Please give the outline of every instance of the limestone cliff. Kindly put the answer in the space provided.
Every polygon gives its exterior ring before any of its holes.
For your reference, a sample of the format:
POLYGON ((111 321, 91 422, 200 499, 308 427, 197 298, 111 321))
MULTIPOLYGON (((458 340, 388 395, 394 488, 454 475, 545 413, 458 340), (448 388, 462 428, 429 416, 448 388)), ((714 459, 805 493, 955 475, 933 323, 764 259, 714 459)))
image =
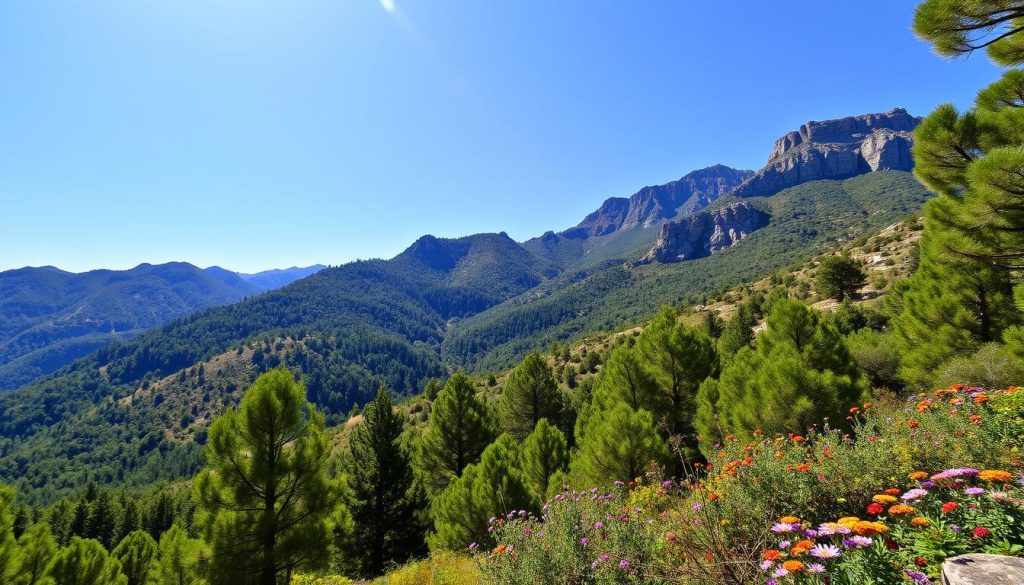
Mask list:
POLYGON ((739 202, 713 210, 705 210, 693 215, 663 224, 658 238, 651 251, 638 263, 648 263, 654 261, 665 263, 692 259, 707 256, 719 250, 735 245, 754 231, 766 225, 770 218, 769 214, 759 209, 748 202, 739 202))

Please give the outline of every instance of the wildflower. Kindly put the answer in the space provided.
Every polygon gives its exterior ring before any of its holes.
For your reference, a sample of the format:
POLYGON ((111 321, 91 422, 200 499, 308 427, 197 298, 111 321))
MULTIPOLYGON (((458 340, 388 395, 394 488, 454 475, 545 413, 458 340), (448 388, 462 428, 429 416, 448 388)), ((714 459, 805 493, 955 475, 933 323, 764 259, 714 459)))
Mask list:
POLYGON ((785 516, 779 519, 779 523, 794 524, 799 522, 799 518, 794 516, 785 516))
POLYGON ((605 554, 600 555, 598 560, 603 563, 604 562, 610 561, 610 557, 607 553, 603 553, 605 554))
POLYGON ((911 525, 918 527, 926 527, 930 525, 930 521, 926 518, 918 516, 911 520, 911 525))
POLYGON ((972 532, 973 536, 978 539, 985 538, 991 535, 991 531, 984 527, 979 526, 975 528, 972 532))
POLYGON ((719 495, 718 494, 713 492, 709 495, 709 499, 713 502, 718 501, 719 497, 719 495))
POLYGON ((901 499, 906 502, 919 500, 924 497, 928 495, 929 492, 927 490, 919 488, 915 488, 910 490, 909 490, 901 496, 901 499))
POLYGON ((969 468, 952 468, 954 469, 949 469, 931 476, 931 480, 935 482, 963 477, 976 476, 980 473, 977 469, 969 468))
POLYGON ((778 547, 783 550, 788 549, 792 545, 792 541, 788 540, 783 540, 779 542, 778 547))
POLYGON ((630 565, 630 562, 626 559, 622 559, 619 564, 619 568, 625 570, 629 569, 630 565))
POLYGON ((804 437, 800 435, 794 435, 790 438, 794 444, 797 444, 805 441, 804 437))
POLYGON ((492 554, 495 555, 499 555, 503 553, 507 550, 507 546, 503 544, 499 545, 492 550, 492 554))
POLYGON ((888 527, 879 522, 860 521, 853 524, 851 528, 857 535, 866 536, 888 532, 888 527))
POLYGON ((816 573, 823 573, 825 570, 825 566, 820 563, 809 563, 806 568, 809 572, 816 573))
POLYGON ((915 566, 916 565, 920 567, 925 567, 927 564, 927 560, 923 557, 919 556, 914 559, 915 566))
POLYGON ((920 480, 924 479, 928 477, 927 473, 923 471, 915 471, 909 474, 909 478, 913 480, 920 480))
POLYGON ((954 524, 950 525, 950 529, 953 533, 958 534, 961 532, 961 528, 958 525, 954 524))
POLYGON ((673 485, 672 481, 668 480, 667 480, 662 483, 662 488, 667 490, 673 487, 673 485))
POLYGON ((825 559, 831 559, 841 556, 841 552, 839 548, 830 544, 819 544, 810 549, 810 554, 816 558, 825 559))
POLYGON ((776 550, 766 550, 762 555, 763 560, 773 561, 778 560, 781 556, 780 551, 776 550))
POLYGON ((790 573, 784 566, 778 566, 773 573, 774 576, 779 578, 784 577, 790 573))
POLYGON ((931 580, 924 574, 918 571, 911 569, 906 569, 906 573, 909 578, 916 583, 927 585, 931 584, 931 580))
POLYGON ((703 506, 699 503, 695 503, 691 506, 694 512, 699 512, 702 508, 703 506))
POLYGON ((779 583, 776 579, 772 578, 768 578, 766 581, 765 585, 779 585, 779 583))
POLYGON ((774 524, 771 528, 771 532, 778 534, 785 534, 793 532, 798 529, 799 529, 799 525, 788 523, 781 522, 774 524))
POLYGON ((902 515, 912 514, 915 510, 913 507, 901 504, 896 505, 892 506, 888 509, 888 513, 895 516, 902 515))
POLYGON ((790 552, 792 555, 797 556, 802 554, 812 549, 814 545, 813 541, 806 539, 797 542, 792 548, 790 552))
POLYGON ((877 503, 871 503, 867 508, 867 513, 871 515, 878 515, 884 512, 885 508, 881 505, 877 503))
POLYGON ((801 561, 795 560, 788 560, 783 563, 783 568, 790 572, 798 572, 804 570, 804 565, 801 561))
POLYGON ((600 521, 599 521, 594 524, 594 528, 599 530, 604 528, 604 523, 600 521))
POLYGON ((983 470, 979 473, 978 478, 983 481, 1005 483, 1010 483, 1012 480, 1012 474, 1008 472, 1000 470, 983 470))
POLYGON ((864 536, 855 535, 845 539, 843 539, 843 546, 849 549, 857 549, 867 547, 873 543, 872 539, 864 536))
POLYGON ((911 429, 917 428, 921 425, 918 421, 910 420, 907 424, 911 429))
POLYGON ((474 541, 475 542, 470 543, 469 547, 468 547, 471 552, 475 552, 477 551, 479 547, 478 543, 474 541))
POLYGON ((794 469, 798 472, 805 472, 809 471, 810 467, 807 463, 803 463, 799 465, 794 469))
POLYGON ((772 567, 773 565, 772 561, 767 560, 763 560, 759 565, 759 568, 763 571, 765 571, 772 567))
POLYGON ((976 487, 969 487, 962 490, 966 495, 975 496, 983 494, 986 491, 982 488, 976 487))
POLYGON ((895 496, 887 494, 880 494, 873 496, 872 501, 879 504, 890 504, 894 503, 898 500, 895 496))
POLYGON ((946 514, 950 513, 958 508, 958 503, 950 501, 943 504, 941 508, 942 512, 946 514))

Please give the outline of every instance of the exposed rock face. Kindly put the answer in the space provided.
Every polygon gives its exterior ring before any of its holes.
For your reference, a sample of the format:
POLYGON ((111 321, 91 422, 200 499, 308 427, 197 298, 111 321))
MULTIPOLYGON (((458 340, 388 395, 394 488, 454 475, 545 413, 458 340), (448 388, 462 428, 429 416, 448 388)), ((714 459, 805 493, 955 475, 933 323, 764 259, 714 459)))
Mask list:
POLYGON ((717 251, 734 245, 754 231, 766 225, 770 218, 769 214, 747 202, 740 202, 714 210, 706 210, 688 217, 665 223, 653 248, 639 263, 648 263, 654 261, 666 263, 692 259, 707 256, 717 251))
POLYGON ((947 559, 942 565, 942 585, 1018 585, 1024 582, 1024 559, 998 555, 977 553, 958 556, 947 559))
POLYGON ((578 226, 562 232, 562 236, 570 238, 584 238, 606 235, 622 230, 627 230, 639 227, 649 227, 663 221, 696 213, 721 196, 727 194, 753 175, 752 171, 732 169, 723 165, 717 165, 689 173, 680 179, 660 186, 647 186, 628 198, 611 198, 606 200, 599 209, 588 215, 578 226))
POLYGON ((903 109, 898 108, 882 114, 870 114, 820 122, 808 122, 797 131, 789 133, 776 141, 766 166, 744 182, 731 194, 746 197, 771 195, 783 189, 810 181, 824 179, 845 179, 861 174, 887 169, 909 171, 914 167, 911 152, 912 132, 922 119, 910 115, 903 109))

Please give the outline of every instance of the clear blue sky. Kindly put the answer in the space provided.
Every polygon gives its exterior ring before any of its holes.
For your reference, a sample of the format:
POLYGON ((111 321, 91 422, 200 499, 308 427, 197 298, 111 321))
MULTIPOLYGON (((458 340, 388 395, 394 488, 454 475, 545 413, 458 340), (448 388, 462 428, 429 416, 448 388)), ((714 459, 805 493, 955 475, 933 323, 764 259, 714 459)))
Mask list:
POLYGON ((732 2, 573 0, 219 0, 105 1, 9 0, 0 4, 0 269, 49 263, 73 271, 177 260, 247 271, 319 262, 337 264, 357 258, 392 256, 425 232, 447 237, 502 229, 518 240, 573 225, 608 196, 622 196, 716 162, 749 169, 762 166, 775 137, 808 121, 904 107, 921 116, 944 100, 967 106, 978 89, 999 75, 982 55, 951 62, 940 59, 909 33, 914 0, 732 2))

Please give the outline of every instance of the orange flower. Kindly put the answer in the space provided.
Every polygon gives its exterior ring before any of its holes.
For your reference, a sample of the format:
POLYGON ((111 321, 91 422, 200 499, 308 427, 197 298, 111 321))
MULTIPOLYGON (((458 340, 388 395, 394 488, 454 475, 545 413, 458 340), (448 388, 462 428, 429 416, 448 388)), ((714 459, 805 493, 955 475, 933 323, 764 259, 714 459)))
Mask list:
POLYGON ((719 494, 712 492, 709 496, 710 500, 714 502, 714 501, 718 501, 720 497, 719 494))
POLYGON ((501 544, 493 549, 492 554, 496 555, 504 553, 507 547, 503 544, 501 544))
POLYGON ((1002 470, 982 470, 979 474, 978 478, 984 481, 1004 483, 1010 483, 1012 480, 1012 474, 1002 470))
POLYGON ((800 521, 798 517, 790 515, 780 518, 779 522, 781 523, 792 524, 797 523, 800 521))
POLYGON ((928 478, 928 473, 923 471, 913 471, 909 476, 910 479, 915 480, 920 480, 928 478))
POLYGON ((910 428, 918 428, 921 424, 917 421, 912 420, 907 423, 910 428))
POLYGON ((915 510, 913 507, 901 504, 896 505, 892 506, 888 509, 888 513, 895 516, 901 515, 912 514, 915 510))
POLYGON ((813 541, 805 539, 806 540, 801 540, 794 544, 790 550, 790 553, 795 556, 798 556, 803 554, 810 550, 814 545, 813 541))
POLYGON ((898 496, 901 492, 901 490, 894 488, 891 488, 884 490, 884 493, 891 496, 898 496))
POLYGON ((930 525, 930 521, 926 518, 918 516, 911 520, 911 525, 918 527, 926 527, 930 525))
POLYGON ((783 567, 790 572, 798 572, 804 570, 804 565, 802 562, 795 560, 788 560, 783 563, 783 567))
POLYGON ((796 471, 801 472, 805 472, 809 471, 810 467, 808 464, 804 463, 802 464, 801 464, 796 467, 796 471))
POLYGON ((794 435, 790 438, 794 444, 797 444, 805 441, 804 437, 799 435, 794 435))
POLYGON ((975 404, 980 404, 985 402, 989 400, 987 396, 983 394, 979 394, 979 395, 975 397, 973 401, 974 401, 975 404))
POLYGON ((778 560, 781 556, 780 551, 776 550, 768 550, 763 553, 762 557, 766 560, 773 561, 778 560))
POLYGON ((863 521, 859 521, 848 526, 857 534, 863 536, 868 536, 888 532, 888 527, 879 522, 863 521))
POLYGON ((860 411, 861 410, 857 407, 853 407, 849 409, 849 413, 852 414, 858 414, 860 411))

